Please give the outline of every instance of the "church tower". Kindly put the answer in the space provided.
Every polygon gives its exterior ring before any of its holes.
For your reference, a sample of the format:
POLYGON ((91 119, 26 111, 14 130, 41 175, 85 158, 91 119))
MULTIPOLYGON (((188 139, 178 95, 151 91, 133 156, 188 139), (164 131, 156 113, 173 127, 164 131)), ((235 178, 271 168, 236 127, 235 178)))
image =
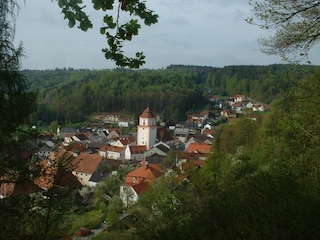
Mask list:
POLYGON ((140 116, 139 119, 139 124, 137 127, 137 145, 145 145, 149 150, 156 142, 157 134, 156 117, 149 107, 147 107, 140 116))

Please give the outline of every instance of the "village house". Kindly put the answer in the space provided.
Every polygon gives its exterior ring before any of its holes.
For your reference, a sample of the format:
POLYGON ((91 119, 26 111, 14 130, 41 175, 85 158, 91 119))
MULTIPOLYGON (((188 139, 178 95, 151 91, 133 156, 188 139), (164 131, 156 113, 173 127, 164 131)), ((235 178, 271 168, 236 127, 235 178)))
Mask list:
POLYGON ((226 109, 221 111, 221 115, 222 117, 231 118, 237 118, 237 114, 235 110, 226 109))
POLYGON ((238 94, 232 97, 233 98, 235 103, 240 103, 246 99, 246 96, 242 94, 238 94))
POLYGON ((1 177, 0 190, 0 199, 13 196, 20 195, 34 195, 48 189, 53 186, 78 188, 82 187, 81 183, 77 179, 71 172, 71 166, 68 161, 72 159, 72 153, 63 149, 62 151, 58 152, 51 152, 49 156, 35 165, 31 165, 30 169, 35 171, 38 174, 30 174, 30 179, 20 178, 21 177, 18 172, 14 170, 8 171, 8 176, 5 175, 1 177))
POLYGON ((38 193, 39 192, 43 191, 43 189, 36 185, 32 179, 27 179, 23 181, 19 181, 19 175, 17 171, 13 170, 12 171, 8 171, 8 173, 0 178, 0 183, 1 181, 0 188, 0 199, 11 197, 19 195, 34 195, 38 193))
POLYGON ((189 153, 196 152, 207 154, 211 152, 211 144, 202 143, 196 142, 192 142, 194 143, 190 143, 186 151, 189 153))
POLYGON ((231 107, 231 109, 235 111, 237 114, 241 114, 243 110, 243 107, 241 102, 238 102, 234 103, 231 107))
POLYGON ((119 138, 122 133, 122 129, 120 128, 108 128, 107 131, 108 135, 107 136, 107 140, 111 140, 117 138, 119 138))
POLYGON ((103 157, 109 159, 123 160, 125 156, 125 147, 121 147, 110 145, 106 146, 104 146, 98 150, 98 155, 103 157))
POLYGON ((221 102, 220 101, 220 100, 218 96, 216 95, 212 95, 212 94, 208 96, 209 101, 215 103, 221 102))
POLYGON ((164 143, 162 142, 158 142, 160 143, 155 144, 152 148, 148 150, 144 153, 144 157, 146 157, 150 156, 154 154, 162 155, 163 156, 167 156, 167 154, 170 150, 170 147, 164 143))
POLYGON ((131 119, 127 119, 124 118, 120 119, 119 118, 118 125, 120 127, 130 127, 132 125, 132 121, 129 120, 131 119))
POLYGON ((250 101, 249 101, 245 104, 245 108, 252 109, 253 107, 253 103, 250 101))
POLYGON ((144 154, 147 149, 145 145, 131 145, 133 146, 127 145, 125 149, 125 159, 128 160, 141 160, 139 161, 143 160, 144 156, 144 154))
POLYGON ((108 123, 109 122, 118 122, 119 120, 119 114, 115 113, 106 113, 104 118, 103 121, 108 123))
POLYGON ((179 138, 175 136, 172 136, 172 135, 168 129, 164 127, 158 127, 157 130, 157 142, 162 142, 169 146, 170 148, 174 149, 178 149, 179 147, 180 141, 179 143, 179 138))
POLYGON ((96 154, 92 154, 80 153, 72 162, 72 166, 73 164, 74 168, 72 172, 78 179, 81 183, 82 185, 87 186, 95 186, 97 182, 90 182, 90 179, 94 173, 94 172, 98 171, 99 172, 103 172, 104 168, 106 168, 106 162, 103 161, 103 157, 96 154))
POLYGON ((37 152, 37 157, 40 158, 44 158, 49 157, 50 153, 51 153, 51 149, 47 147, 40 147, 37 152))
POLYGON ((113 141, 110 141, 110 145, 121 147, 126 147, 128 145, 136 145, 136 141, 134 137, 132 136, 127 136, 129 137, 121 138, 115 138, 111 140, 113 141))
POLYGON ((259 111, 259 112, 263 112, 265 109, 264 105, 258 104, 254 104, 252 108, 253 113, 254 112, 259 111))
POLYGON ((144 160, 140 167, 128 173, 126 176, 125 182, 120 186, 120 197, 123 202, 125 207, 131 206, 131 205, 135 204, 138 200, 139 195, 145 191, 148 187, 148 186, 154 182, 154 180, 158 178, 164 174, 162 170, 160 165, 156 164, 150 164, 144 160))
POLYGON ((60 129, 60 127, 58 127, 57 130, 57 135, 60 139, 64 139, 66 135, 71 136, 75 135, 77 131, 75 130, 77 129, 65 127, 60 129))
POLYGON ((178 138, 181 143, 185 143, 186 139, 189 134, 190 129, 188 128, 176 128, 174 131, 175 136, 178 138))
POLYGON ((193 143, 204 143, 208 145, 211 145, 213 141, 213 137, 211 137, 205 134, 196 134, 194 135, 189 135, 188 138, 187 142, 185 144, 185 150, 187 150, 188 149, 190 144, 193 143))
POLYGON ((87 132, 85 133, 78 133, 72 136, 71 138, 73 141, 80 142, 88 142, 88 140, 90 135, 91 134, 87 132))

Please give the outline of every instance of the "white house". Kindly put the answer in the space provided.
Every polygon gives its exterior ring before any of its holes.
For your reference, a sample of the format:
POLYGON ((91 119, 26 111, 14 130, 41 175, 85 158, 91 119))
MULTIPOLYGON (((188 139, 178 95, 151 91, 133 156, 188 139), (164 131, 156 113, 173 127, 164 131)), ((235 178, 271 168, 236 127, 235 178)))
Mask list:
POLYGON ((39 149, 37 153, 37 156, 40 158, 45 158, 50 156, 51 151, 52 150, 46 147, 43 147, 39 148, 39 149))
POLYGON ((113 159, 120 160, 124 159, 125 155, 125 147, 121 147, 109 145, 110 146, 105 146, 99 149, 98 154, 103 157, 109 159, 113 159))
POLYGON ((87 186, 93 186, 96 185, 89 181, 95 171, 99 171, 99 168, 104 168, 103 157, 95 154, 91 154, 81 153, 72 161, 72 165, 74 166, 74 171, 73 169, 72 174, 76 176, 82 185, 87 186))
POLYGON ((254 104, 252 110, 253 111, 258 111, 263 112, 265 109, 263 105, 258 104, 254 104))
POLYGON ((120 119, 118 123, 118 126, 121 127, 130 127, 132 123, 130 120, 131 119, 120 119))
POLYGON ((127 145, 125 149, 125 159, 130 160, 130 159, 135 160, 142 160, 144 158, 144 154, 147 149, 145 145, 132 145, 134 146, 127 145))

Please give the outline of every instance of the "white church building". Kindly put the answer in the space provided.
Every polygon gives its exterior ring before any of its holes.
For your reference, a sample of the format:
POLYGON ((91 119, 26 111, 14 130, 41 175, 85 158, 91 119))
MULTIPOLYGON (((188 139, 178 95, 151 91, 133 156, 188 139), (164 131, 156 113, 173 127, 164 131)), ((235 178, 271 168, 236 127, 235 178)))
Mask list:
POLYGON ((157 137, 157 133, 156 118, 155 114, 151 111, 149 107, 147 107, 140 116, 139 119, 139 124, 137 127, 137 145, 145 145, 147 149, 149 149, 156 143, 157 137))

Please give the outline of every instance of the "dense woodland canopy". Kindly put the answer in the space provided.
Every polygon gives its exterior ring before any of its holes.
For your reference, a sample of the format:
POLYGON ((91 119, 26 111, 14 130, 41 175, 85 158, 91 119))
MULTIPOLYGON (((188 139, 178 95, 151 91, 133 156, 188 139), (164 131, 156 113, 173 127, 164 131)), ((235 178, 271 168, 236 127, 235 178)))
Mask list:
POLYGON ((227 66, 222 68, 195 66, 171 65, 164 69, 152 70, 148 69, 134 70, 115 69, 111 70, 81 70, 67 69, 45 70, 27 70, 23 72, 30 81, 29 91, 39 91, 38 99, 39 105, 38 114, 33 118, 48 123, 57 119, 60 124, 84 121, 86 116, 98 112, 120 112, 134 116, 140 113, 147 105, 151 106, 154 112, 161 114, 164 120, 184 120, 186 113, 195 112, 205 109, 209 106, 208 93, 218 95, 221 99, 225 99, 236 94, 244 94, 258 101, 268 104, 279 94, 282 89, 288 88, 291 81, 301 79, 306 73, 314 71, 314 66, 271 65, 267 66, 227 66))

